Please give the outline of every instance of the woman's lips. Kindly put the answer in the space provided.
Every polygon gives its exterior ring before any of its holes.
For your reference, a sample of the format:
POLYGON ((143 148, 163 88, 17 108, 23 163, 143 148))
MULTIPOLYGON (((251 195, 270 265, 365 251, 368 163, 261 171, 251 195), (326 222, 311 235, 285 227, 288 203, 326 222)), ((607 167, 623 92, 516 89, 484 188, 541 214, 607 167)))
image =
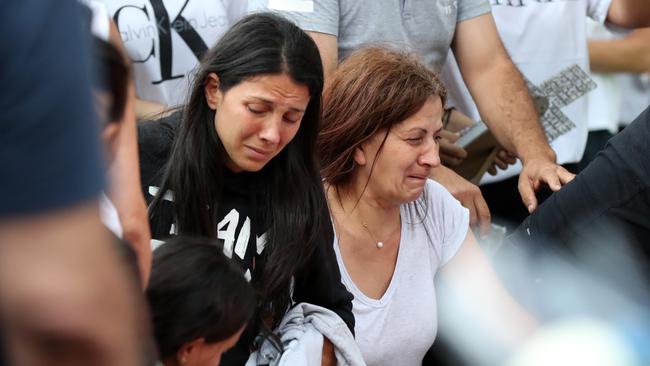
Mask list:
POLYGON ((245 145, 247 149, 249 154, 248 155, 255 159, 260 160, 266 160, 273 152, 272 150, 268 150, 245 145))

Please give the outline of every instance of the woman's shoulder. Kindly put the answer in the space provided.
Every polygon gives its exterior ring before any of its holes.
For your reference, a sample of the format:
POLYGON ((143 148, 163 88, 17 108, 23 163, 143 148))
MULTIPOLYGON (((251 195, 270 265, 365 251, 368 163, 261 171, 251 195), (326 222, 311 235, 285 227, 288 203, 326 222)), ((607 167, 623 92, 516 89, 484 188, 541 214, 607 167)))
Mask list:
POLYGON ((149 120, 138 122, 138 147, 140 160, 141 176, 143 183, 151 183, 155 176, 159 175, 171 155, 171 151, 177 128, 180 122, 180 113, 177 112, 163 118, 154 120, 149 120))

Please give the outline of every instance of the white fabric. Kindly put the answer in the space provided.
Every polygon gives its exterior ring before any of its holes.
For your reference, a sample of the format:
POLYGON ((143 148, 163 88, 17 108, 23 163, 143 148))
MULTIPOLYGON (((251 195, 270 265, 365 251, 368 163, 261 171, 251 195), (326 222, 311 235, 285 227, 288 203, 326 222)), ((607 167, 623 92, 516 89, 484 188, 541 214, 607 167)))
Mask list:
POLYGON ((122 238, 123 234, 123 229, 119 220, 118 212, 113 204, 104 192, 100 196, 99 206, 100 210, 100 218, 102 222, 113 234, 119 238, 122 238))
POLYGON ((290 309, 284 316, 279 326, 274 332, 281 340, 284 350, 282 354, 268 339, 263 343, 259 350, 251 354, 245 365, 250 366, 264 365, 277 366, 291 366, 295 365, 310 366, 321 366, 324 336, 332 342, 338 366, 365 366, 362 356, 347 325, 337 314, 330 310, 319 306, 307 303, 299 303, 290 309))
POLYGON ((109 40, 110 28, 109 17, 108 12, 105 5, 98 0, 80 0, 80 2, 88 6, 91 10, 93 15, 91 22, 91 33, 95 36, 103 40, 107 41, 109 40))
POLYGON ((650 105, 650 75, 646 74, 621 74, 617 76, 622 96, 621 106, 620 123, 621 126, 626 126, 630 123, 642 112, 650 105))
POLYGON ((102 0, 106 5, 110 14, 117 26, 126 49, 133 63, 136 92, 139 98, 173 107, 184 103, 187 95, 192 72, 198 64, 198 60, 190 45, 197 47, 196 43, 180 36, 182 32, 196 32, 207 47, 212 47, 233 22, 246 13, 247 0, 215 0, 211 1, 195 0, 102 0), (165 76, 163 64, 170 65, 171 69, 165 76), (172 42, 165 47, 165 40, 172 42), (170 52, 165 55, 161 53, 165 50, 170 52), (183 17, 188 23, 182 23, 183 17))
MULTIPOLYGON (((578 65, 584 71, 589 72, 586 29, 585 21, 587 16, 601 23, 605 21, 611 0, 576 0, 568 1, 552 0, 546 1, 524 0, 491 0, 492 11, 499 34, 512 60, 526 78, 538 86, 572 65, 578 65)), ((587 98, 582 96, 560 110, 577 126, 553 141, 551 145, 556 153, 560 164, 577 162, 581 160, 586 144, 588 128, 587 98)), ((480 116, 458 72, 457 66, 449 57, 443 72, 443 77, 450 89, 450 104, 458 106, 461 111, 478 120, 480 116)), ((496 177, 486 175, 481 183, 488 183, 502 180, 518 174, 522 168, 519 163, 499 173, 496 177)))
POLYGON ((403 205, 401 209, 402 224, 400 245, 396 266, 390 284, 381 299, 372 299, 362 293, 353 282, 342 259, 337 236, 334 244, 343 284, 354 295, 353 312, 355 316, 355 337, 366 362, 370 366, 382 365, 419 366, 426 352, 434 342, 437 330, 436 298, 434 280, 437 270, 455 255, 464 241, 469 229, 469 213, 445 188, 429 179, 426 185, 427 206, 425 219, 421 220, 408 214, 408 205, 403 205))
MULTIPOLYGON (((599 87, 587 95, 588 103, 588 113, 589 119, 588 123, 589 131, 607 130, 613 134, 618 133, 618 128, 621 104, 621 96, 618 79, 616 78, 616 74, 608 73, 598 73, 594 72, 590 74, 599 87)), ((604 24, 588 19, 588 35, 589 39, 600 40, 605 40, 612 39, 616 37, 604 24)))

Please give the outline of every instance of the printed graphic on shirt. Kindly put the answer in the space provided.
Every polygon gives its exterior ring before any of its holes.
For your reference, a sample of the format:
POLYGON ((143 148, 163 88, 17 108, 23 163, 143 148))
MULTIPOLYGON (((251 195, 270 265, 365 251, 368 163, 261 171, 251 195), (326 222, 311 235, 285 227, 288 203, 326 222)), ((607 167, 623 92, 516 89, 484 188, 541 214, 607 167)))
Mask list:
POLYGON ((502 6, 519 7, 523 7, 531 4, 532 3, 544 4, 545 3, 562 2, 579 1, 581 0, 490 0, 490 4, 493 6, 502 6))
POLYGON ((537 111, 549 142, 568 132, 577 126, 560 110, 597 87, 596 84, 586 72, 576 64, 562 71, 538 86, 526 79, 527 86, 532 97, 537 111))
MULTIPOLYGON (((253 258, 262 254, 266 244, 267 234, 256 235, 251 231, 251 220, 248 216, 242 215, 233 207, 217 224, 217 238, 224 241, 223 251, 226 256, 235 260, 245 266, 246 271, 245 276, 247 280, 251 281, 251 273, 255 262, 253 258), (255 235, 254 246, 249 248, 251 235, 255 235), (251 263, 250 267, 247 263, 251 263)), ((147 191, 153 198, 158 193, 159 187, 153 186, 149 186, 147 191)), ((162 200, 173 202, 173 192, 168 190, 162 200)), ((170 229, 170 234, 176 235, 175 225, 173 223, 170 229)))
MULTIPOLYGON (((174 72, 174 55, 178 48, 189 50, 198 60, 209 49, 203 35, 223 32, 227 28, 229 23, 226 10, 221 1, 215 3, 220 9, 208 9, 215 6, 202 8, 202 2, 198 0, 170 1, 156 0, 145 0, 135 1, 131 0, 116 8, 113 13, 113 19, 116 24, 131 59, 135 63, 145 63, 150 62, 157 63, 159 67, 159 77, 151 82, 155 85, 165 81, 185 77, 182 73, 174 72)), ((208 39, 211 44, 213 40, 208 39)))

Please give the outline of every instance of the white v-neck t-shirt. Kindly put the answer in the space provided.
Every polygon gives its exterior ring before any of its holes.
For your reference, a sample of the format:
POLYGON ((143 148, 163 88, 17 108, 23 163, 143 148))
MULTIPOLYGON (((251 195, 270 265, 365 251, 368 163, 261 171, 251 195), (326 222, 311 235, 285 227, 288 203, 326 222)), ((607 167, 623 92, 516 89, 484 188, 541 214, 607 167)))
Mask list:
POLYGON ((372 299, 362 293, 353 282, 343 263, 337 236, 334 245, 343 283, 354 296, 353 311, 355 318, 355 337, 368 366, 383 365, 420 366, 426 352, 434 342, 437 331, 437 316, 434 278, 439 268, 450 260, 457 252, 465 239, 469 229, 469 213, 444 187, 429 179, 424 187, 427 207, 421 220, 409 214, 409 205, 402 205, 400 212, 402 221, 400 245, 395 269, 390 284, 381 299, 372 299))

